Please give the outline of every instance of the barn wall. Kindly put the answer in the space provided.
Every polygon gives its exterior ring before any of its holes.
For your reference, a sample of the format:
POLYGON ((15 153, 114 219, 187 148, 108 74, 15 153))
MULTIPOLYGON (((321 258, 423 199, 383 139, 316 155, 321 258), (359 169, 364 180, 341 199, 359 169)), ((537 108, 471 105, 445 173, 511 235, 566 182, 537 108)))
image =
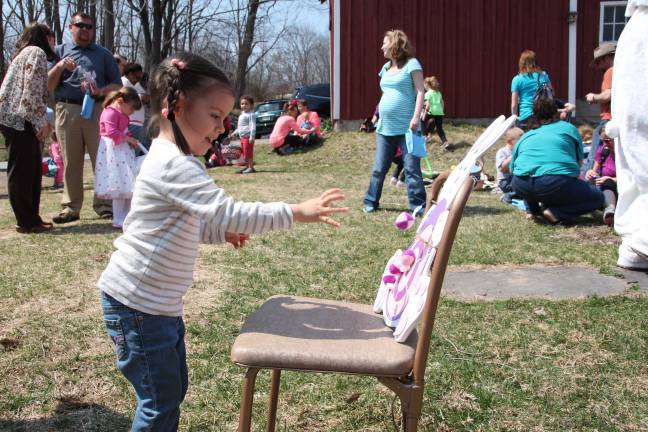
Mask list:
MULTIPOLYGON (((378 71, 386 61, 379 50, 385 30, 400 28, 408 34, 416 48, 416 56, 423 66, 425 76, 436 75, 441 82, 448 117, 479 118, 492 117, 510 112, 510 81, 517 72, 518 55, 526 48, 536 52, 539 63, 549 74, 559 97, 566 98, 568 91, 568 24, 569 0, 522 1, 514 0, 334 0, 334 7, 341 7, 340 87, 341 93, 340 118, 347 120, 363 118, 371 114, 380 97, 378 71)), ((580 24, 579 31, 589 31, 580 24)), ((592 0, 579 0, 584 3, 592 0)))

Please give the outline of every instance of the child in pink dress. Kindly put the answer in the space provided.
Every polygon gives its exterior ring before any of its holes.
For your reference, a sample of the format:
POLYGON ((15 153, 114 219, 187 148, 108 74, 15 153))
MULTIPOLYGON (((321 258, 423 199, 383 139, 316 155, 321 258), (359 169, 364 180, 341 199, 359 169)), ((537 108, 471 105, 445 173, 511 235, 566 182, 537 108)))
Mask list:
POLYGON ((138 143, 136 139, 128 135, 129 115, 141 108, 141 101, 138 94, 133 88, 124 87, 118 91, 109 94, 104 103, 104 109, 100 117, 100 133, 101 137, 97 154, 95 172, 95 192, 98 197, 112 200, 113 218, 113 227, 121 229, 129 211, 136 172, 136 162, 134 149, 138 147, 138 143))
POLYGON ((63 157, 61 151, 60 143, 58 141, 57 136, 55 132, 53 132, 49 149, 50 155, 56 164, 58 169, 54 179, 53 189, 62 189, 64 186, 64 166, 63 157))

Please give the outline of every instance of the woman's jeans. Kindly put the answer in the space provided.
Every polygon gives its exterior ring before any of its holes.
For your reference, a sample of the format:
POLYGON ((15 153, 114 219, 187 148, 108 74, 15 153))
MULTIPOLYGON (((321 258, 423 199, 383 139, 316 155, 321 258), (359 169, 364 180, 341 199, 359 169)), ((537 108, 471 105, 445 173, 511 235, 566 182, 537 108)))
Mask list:
POLYGON ((595 186, 578 178, 562 175, 543 175, 538 177, 524 176, 513 176, 512 186, 515 193, 523 198, 526 202, 530 212, 534 214, 539 214, 541 210, 539 205, 540 201, 559 220, 572 220, 583 214, 602 208, 604 204, 604 194, 595 186))
POLYGON ((378 208, 382 191, 384 179, 390 167, 397 148, 400 147, 403 157, 406 184, 410 211, 415 209, 420 206, 425 207, 426 195, 420 165, 420 158, 408 153, 406 148, 405 139, 405 135, 391 136, 386 136, 376 133, 376 149, 374 165, 370 182, 369 187, 364 199, 364 205, 369 207, 378 208))
POLYGON ((131 431, 177 431, 180 413, 180 405, 184 398, 188 387, 188 377, 184 337, 185 327, 181 317, 150 315, 128 307, 102 291, 101 298, 105 324, 115 347, 118 368, 133 386, 137 399, 137 407, 132 424, 131 431))

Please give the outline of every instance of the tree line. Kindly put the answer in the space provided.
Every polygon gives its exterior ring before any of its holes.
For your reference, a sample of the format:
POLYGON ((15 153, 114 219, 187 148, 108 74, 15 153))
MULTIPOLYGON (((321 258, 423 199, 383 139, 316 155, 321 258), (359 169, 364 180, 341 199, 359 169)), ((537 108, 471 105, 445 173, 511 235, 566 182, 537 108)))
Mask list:
POLYGON ((298 14, 310 13, 314 7, 322 8, 325 0, 309 0, 302 2, 295 0, 0 0, 0 35, 4 44, 0 67, 3 75, 14 48, 15 41, 27 23, 37 20, 46 22, 54 32, 58 43, 62 43, 72 15, 78 11, 87 13, 94 18, 96 25, 96 41, 111 51, 122 55, 131 61, 140 62, 147 72, 173 52, 184 50, 200 54, 220 65, 232 76, 238 96, 248 92, 261 99, 291 92, 295 86, 329 81, 329 37, 302 25, 296 25, 298 14), (295 15, 286 14, 287 9, 295 10, 295 15))

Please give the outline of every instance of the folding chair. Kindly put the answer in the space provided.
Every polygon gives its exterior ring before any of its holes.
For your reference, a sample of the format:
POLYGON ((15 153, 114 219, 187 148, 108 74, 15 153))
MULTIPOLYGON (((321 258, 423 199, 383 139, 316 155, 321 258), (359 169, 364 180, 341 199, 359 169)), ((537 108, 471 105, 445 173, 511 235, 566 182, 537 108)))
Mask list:
POLYGON ((253 400, 256 377, 260 369, 272 369, 272 375, 267 425, 267 431, 275 431, 276 415, 281 371, 335 373, 374 376, 400 398, 405 431, 416 431, 422 407, 425 371, 434 321, 450 252, 463 211, 474 184, 473 179, 468 177, 453 202, 432 267, 427 299, 419 332, 414 331, 404 343, 395 342, 392 329, 384 324, 382 315, 374 313, 371 305, 360 304, 284 295, 270 297, 244 324, 232 348, 231 357, 233 362, 246 368, 240 409, 239 432, 250 432, 253 400))

